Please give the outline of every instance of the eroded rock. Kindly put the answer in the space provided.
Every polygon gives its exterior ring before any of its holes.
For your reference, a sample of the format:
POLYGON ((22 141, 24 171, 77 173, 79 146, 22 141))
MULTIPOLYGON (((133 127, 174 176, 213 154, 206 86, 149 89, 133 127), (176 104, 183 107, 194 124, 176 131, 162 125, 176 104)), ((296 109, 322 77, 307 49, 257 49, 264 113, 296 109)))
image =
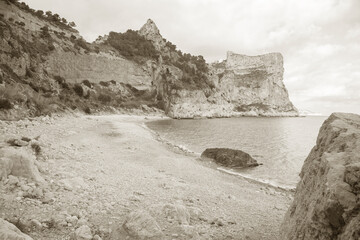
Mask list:
POLYGON ((17 149, 12 147, 8 147, 0 149, 0 178, 4 179, 9 175, 25 177, 26 178, 32 179, 38 182, 44 182, 44 180, 41 176, 35 164, 35 156, 31 153, 29 153, 26 149, 20 148, 17 149))
POLYGON ((21 232, 16 226, 1 218, 0 219, 0 239, 5 240, 31 240, 33 239, 29 236, 21 232))
POLYGON ((290 207, 286 215, 281 229, 282 239, 315 239, 326 240, 330 239, 347 240, 351 240, 360 239, 360 200, 359 190, 360 176, 359 172, 360 156, 360 116, 354 114, 334 113, 323 123, 318 136, 316 145, 312 150, 305 161, 300 174, 301 179, 297 186, 293 202, 290 207))
POLYGON ((158 240, 163 239, 164 235, 160 227, 154 218, 145 210, 138 210, 130 213, 127 217, 125 221, 122 225, 115 227, 112 232, 111 239, 115 240, 118 239, 141 239, 158 240))
POLYGON ((201 155, 201 157, 205 158, 209 158, 213 160, 220 165, 232 168, 239 168, 254 167, 259 165, 256 160, 252 158, 249 154, 244 152, 240 150, 237 150, 225 148, 207 148, 201 155))

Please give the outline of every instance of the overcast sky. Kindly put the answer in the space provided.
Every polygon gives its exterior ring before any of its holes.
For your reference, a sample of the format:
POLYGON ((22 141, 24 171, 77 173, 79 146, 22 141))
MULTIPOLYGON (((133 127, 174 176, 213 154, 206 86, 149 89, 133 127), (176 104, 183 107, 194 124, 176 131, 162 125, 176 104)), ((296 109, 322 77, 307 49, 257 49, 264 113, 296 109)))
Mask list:
POLYGON ((106 34, 110 31, 122 32, 130 29, 139 30, 149 17, 155 21, 163 37, 175 44, 180 50, 196 55, 203 55, 208 62, 226 58, 226 51, 230 51, 248 55, 256 55, 271 52, 281 52, 284 57, 284 65, 285 69, 284 82, 289 92, 290 98, 297 108, 328 114, 336 111, 360 113, 360 0, 200 0, 50 0, 25 0, 33 9, 49 10, 76 23, 81 35, 88 41, 93 41, 100 35, 106 34))

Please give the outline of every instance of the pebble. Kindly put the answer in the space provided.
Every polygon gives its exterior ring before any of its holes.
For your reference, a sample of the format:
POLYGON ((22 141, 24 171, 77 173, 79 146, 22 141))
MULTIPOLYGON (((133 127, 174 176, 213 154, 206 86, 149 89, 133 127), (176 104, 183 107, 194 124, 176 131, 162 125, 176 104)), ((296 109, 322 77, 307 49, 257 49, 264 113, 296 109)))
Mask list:
POLYGON ((9 179, 8 182, 9 185, 15 185, 20 182, 19 181, 18 177, 11 175, 9 175, 8 178, 9 179))
POLYGON ((33 219, 30 221, 30 225, 36 229, 39 230, 43 229, 42 228, 42 226, 41 222, 36 219, 33 219))
POLYGON ((75 231, 76 240, 91 240, 93 237, 91 233, 91 228, 86 225, 84 225, 80 227, 75 231))

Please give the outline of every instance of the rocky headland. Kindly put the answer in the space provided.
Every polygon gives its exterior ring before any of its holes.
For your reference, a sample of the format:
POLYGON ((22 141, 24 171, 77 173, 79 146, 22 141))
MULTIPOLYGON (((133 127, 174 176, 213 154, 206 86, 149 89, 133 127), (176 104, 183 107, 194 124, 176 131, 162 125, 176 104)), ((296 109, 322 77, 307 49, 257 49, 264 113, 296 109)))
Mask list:
POLYGON ((320 130, 316 144, 305 161, 300 174, 301 179, 297 186, 293 202, 290 207, 285 217, 282 227, 282 238, 295 240, 298 239, 314 239, 327 240, 332 239, 351 240, 360 239, 360 145, 360 116, 353 114, 334 113, 325 121, 320 130))
POLYGON ((252 57, 229 52, 225 61, 218 63, 208 64, 203 57, 180 52, 174 44, 163 38, 155 23, 149 19, 139 31, 129 30, 124 33, 111 32, 91 43, 86 42, 74 27, 56 14, 34 10, 25 4, 15 1, 1 0, 0 5, 0 26, 1 30, 0 53, 0 119, 20 119, 27 116, 36 116, 65 111, 69 109, 91 113, 116 109, 141 109, 150 112, 164 112, 168 117, 177 118, 251 116, 298 116, 298 112, 291 102, 283 82, 283 56, 279 53, 273 53, 252 57))

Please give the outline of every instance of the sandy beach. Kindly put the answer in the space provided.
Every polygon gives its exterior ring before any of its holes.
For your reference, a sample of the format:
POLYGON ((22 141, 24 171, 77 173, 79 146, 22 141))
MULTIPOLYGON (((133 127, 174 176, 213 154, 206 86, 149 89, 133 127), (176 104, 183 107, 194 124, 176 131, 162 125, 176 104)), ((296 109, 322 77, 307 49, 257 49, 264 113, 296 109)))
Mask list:
POLYGON ((0 182, 0 213, 2 218, 12 220, 21 218, 24 223, 35 219, 41 223, 41 227, 28 229, 27 234, 36 239, 70 239, 73 232, 82 223, 90 227, 93 234, 108 240, 117 227, 121 227, 128 215, 135 211, 145 211, 153 217, 160 228, 164 239, 278 239, 279 227, 292 198, 292 193, 224 173, 213 168, 190 154, 186 154, 159 140, 158 136, 144 126, 144 122, 158 119, 162 117, 119 115, 94 116, 80 115, 72 116, 46 117, 15 122, 0 122, 0 140, 3 147, 7 139, 25 137, 34 138, 38 136, 41 144, 41 154, 36 163, 46 183, 33 183, 29 180, 19 178, 19 183, 12 184, 7 180, 0 182), (24 195, 24 190, 21 184, 42 190, 40 197, 29 198, 24 195))

